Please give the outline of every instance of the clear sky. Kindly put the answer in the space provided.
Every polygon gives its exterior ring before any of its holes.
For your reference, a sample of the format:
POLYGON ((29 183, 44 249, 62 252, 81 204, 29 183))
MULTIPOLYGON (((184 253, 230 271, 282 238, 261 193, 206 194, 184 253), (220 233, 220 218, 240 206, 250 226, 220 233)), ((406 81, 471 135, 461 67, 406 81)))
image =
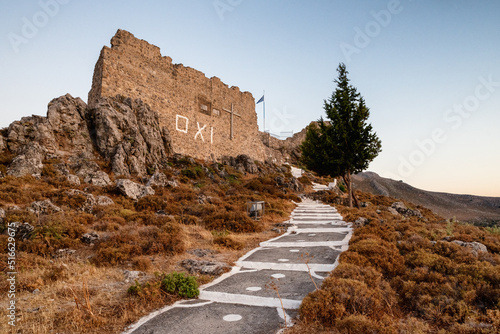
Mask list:
MULTIPOLYGON (((93 69, 101 48, 109 43, 117 29, 124 29, 160 47, 163 55, 204 72, 208 77, 218 76, 227 84, 251 92, 257 100, 266 92, 266 129, 274 133, 298 131, 324 114, 323 102, 335 88, 336 68, 341 61, 346 64, 352 83, 364 97, 371 112, 371 122, 382 141, 383 151, 368 168, 383 176, 406 182, 423 189, 459 193, 500 196, 500 1, 492 0, 353 1, 319 0, 187 0, 180 1, 72 0, 3 1, 0 5, 0 128, 24 116, 45 115, 48 102, 53 98, 69 93, 86 101, 91 84, 93 69)), ((262 103, 256 107, 262 131, 262 103)))

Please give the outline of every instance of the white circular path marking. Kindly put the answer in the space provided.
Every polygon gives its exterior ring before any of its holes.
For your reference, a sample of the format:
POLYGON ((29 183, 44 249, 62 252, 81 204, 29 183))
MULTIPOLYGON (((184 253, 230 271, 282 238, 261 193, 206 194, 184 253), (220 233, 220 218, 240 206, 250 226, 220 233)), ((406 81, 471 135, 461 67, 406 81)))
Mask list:
POLYGON ((289 262, 289 259, 280 259, 277 261, 282 262, 289 262))
POLYGON ((242 316, 237 314, 230 314, 223 317, 223 320, 227 322, 231 322, 240 321, 242 318, 242 316))
POLYGON ((278 279, 286 277, 286 275, 282 274, 278 274, 280 273, 271 275, 271 277, 278 279))
POLYGON ((295 253, 301 252, 299 251, 301 250, 292 249, 294 250, 290 250, 290 252, 295 253))
POLYGON ((249 287, 245 289, 248 291, 255 292, 262 290, 262 288, 260 287, 249 287))

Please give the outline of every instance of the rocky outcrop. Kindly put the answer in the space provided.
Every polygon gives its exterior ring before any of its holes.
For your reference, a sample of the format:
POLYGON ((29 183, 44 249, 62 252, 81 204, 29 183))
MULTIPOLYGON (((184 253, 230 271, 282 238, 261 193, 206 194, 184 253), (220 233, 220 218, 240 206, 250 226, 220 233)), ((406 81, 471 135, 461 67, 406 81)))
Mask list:
POLYGON ((44 214, 50 214, 62 211, 61 208, 55 205, 48 199, 46 200, 33 202, 27 210, 37 215, 44 214))
POLYGON ((159 172, 155 172, 151 177, 147 184, 147 186, 152 187, 152 186, 161 187, 171 187, 173 188, 178 187, 178 182, 175 180, 169 180, 169 178, 163 173, 159 172))
POLYGON ((243 155, 243 154, 236 157, 225 156, 221 159, 223 164, 231 166, 240 171, 244 173, 257 174, 259 171, 259 169, 255 163, 248 155, 243 155))
POLYGON ((369 220, 367 218, 363 217, 358 217, 354 222, 354 226, 360 228, 358 227, 362 227, 368 224, 369 222, 369 220))
POLYGON ((409 217, 414 216, 419 218, 423 217, 420 211, 416 209, 411 209, 407 208, 405 204, 402 202, 396 202, 392 204, 391 208, 395 210, 396 210, 396 212, 406 217, 409 217))
POLYGON ((123 272, 124 278, 124 282, 127 283, 131 283, 135 281, 137 281, 146 277, 146 273, 144 272, 138 271, 134 271, 124 270, 123 272))
POLYGON ((20 240, 28 239, 31 235, 35 228, 27 222, 23 223, 18 222, 14 222, 9 226, 13 226, 16 230, 16 237, 20 240))
POLYGON ((18 154, 13 160, 7 171, 7 174, 17 177, 21 177, 27 175, 31 175, 35 177, 40 177, 43 169, 43 161, 45 153, 45 149, 40 144, 36 142, 32 142, 25 145, 17 149, 18 154))
POLYGON ((89 245, 94 243, 98 241, 100 238, 100 236, 95 232, 89 232, 91 233, 87 233, 83 234, 80 240, 84 243, 89 244, 89 245))
POLYGON ((299 192, 303 191, 304 189, 302 185, 295 177, 292 177, 288 179, 284 177, 278 175, 275 179, 277 185, 281 187, 290 189, 294 191, 299 192))
POLYGON ((2 208, 0 208, 0 223, 4 221, 2 220, 5 219, 6 215, 6 213, 4 209, 2 208))
POLYGON ((120 179, 116 181, 116 186, 119 191, 124 195, 134 200, 137 200, 143 197, 150 195, 154 195, 155 191, 150 186, 146 186, 139 184, 127 179, 120 179))
POLYGON ((114 98, 100 98, 93 108, 88 111, 88 117, 92 126, 95 144, 99 154, 111 162, 113 172, 117 175, 127 176, 134 175, 145 176, 149 168, 153 168, 166 162, 167 157, 171 152, 169 133, 165 128, 160 128, 157 113, 139 99, 134 100, 120 96, 114 98))
POLYGON ((81 204, 78 210, 88 213, 93 213, 96 206, 106 206, 114 204, 114 201, 110 198, 106 196, 97 196, 97 197, 92 194, 81 191, 76 189, 72 189, 65 192, 66 195, 70 197, 81 197, 81 204))
POLYGON ((112 171, 117 175, 128 176, 132 175, 143 176, 147 175, 148 169, 155 169, 165 163, 168 155, 172 152, 168 129, 160 127, 157 113, 139 99, 135 100, 119 96, 112 98, 101 98, 90 108, 80 99, 67 94, 51 101, 48 106, 47 117, 36 116, 26 117, 11 124, 0 136, 0 150, 7 149, 16 155, 7 173, 17 177, 27 175, 40 176, 43 169, 43 160, 55 158, 65 161, 70 159, 71 163, 68 167, 63 163, 60 172, 74 184, 80 182, 71 174, 70 167, 84 182, 98 186, 106 186, 111 184, 110 178, 94 161, 100 156, 110 163, 112 171))
MULTIPOLYGON (((86 183, 102 187, 107 186, 112 184, 112 182, 107 174, 103 172, 97 163, 93 161, 94 157, 92 154, 83 153, 76 157, 70 159, 71 161, 70 167, 76 172, 76 176, 82 178, 84 181, 86 183)), ((77 180, 73 178, 74 182, 77 180)))

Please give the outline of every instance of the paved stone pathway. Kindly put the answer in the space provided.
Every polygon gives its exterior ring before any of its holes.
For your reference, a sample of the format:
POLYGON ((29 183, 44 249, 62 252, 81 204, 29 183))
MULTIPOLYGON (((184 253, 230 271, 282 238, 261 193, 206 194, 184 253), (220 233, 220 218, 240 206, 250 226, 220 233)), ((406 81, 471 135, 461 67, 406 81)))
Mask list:
POLYGON ((244 333, 275 334, 286 325, 291 325, 291 319, 295 316, 303 298, 309 293, 315 290, 315 285, 320 286, 322 280, 337 266, 339 253, 347 249, 352 233, 351 227, 346 224, 335 208, 305 199, 293 212, 290 221, 292 225, 285 234, 265 242, 239 259, 230 272, 223 275, 200 289, 200 299, 180 302, 153 313, 132 326, 126 333, 141 334, 187 333, 192 334, 207 334, 218 333, 229 334, 244 333))

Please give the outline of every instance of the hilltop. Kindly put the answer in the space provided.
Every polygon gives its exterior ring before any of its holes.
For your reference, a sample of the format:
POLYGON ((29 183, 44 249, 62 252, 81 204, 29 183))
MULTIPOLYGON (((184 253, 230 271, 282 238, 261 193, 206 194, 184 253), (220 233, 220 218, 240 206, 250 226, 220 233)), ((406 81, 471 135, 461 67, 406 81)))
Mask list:
POLYGON ((439 215, 445 218, 451 219, 455 218, 459 220, 484 225, 498 224, 500 221, 500 197, 486 197, 470 195, 462 195, 427 191, 416 188, 403 182, 381 177, 377 174, 372 172, 363 172, 353 176, 353 181, 355 189, 377 195, 389 196, 398 199, 404 200, 427 208, 439 215))

